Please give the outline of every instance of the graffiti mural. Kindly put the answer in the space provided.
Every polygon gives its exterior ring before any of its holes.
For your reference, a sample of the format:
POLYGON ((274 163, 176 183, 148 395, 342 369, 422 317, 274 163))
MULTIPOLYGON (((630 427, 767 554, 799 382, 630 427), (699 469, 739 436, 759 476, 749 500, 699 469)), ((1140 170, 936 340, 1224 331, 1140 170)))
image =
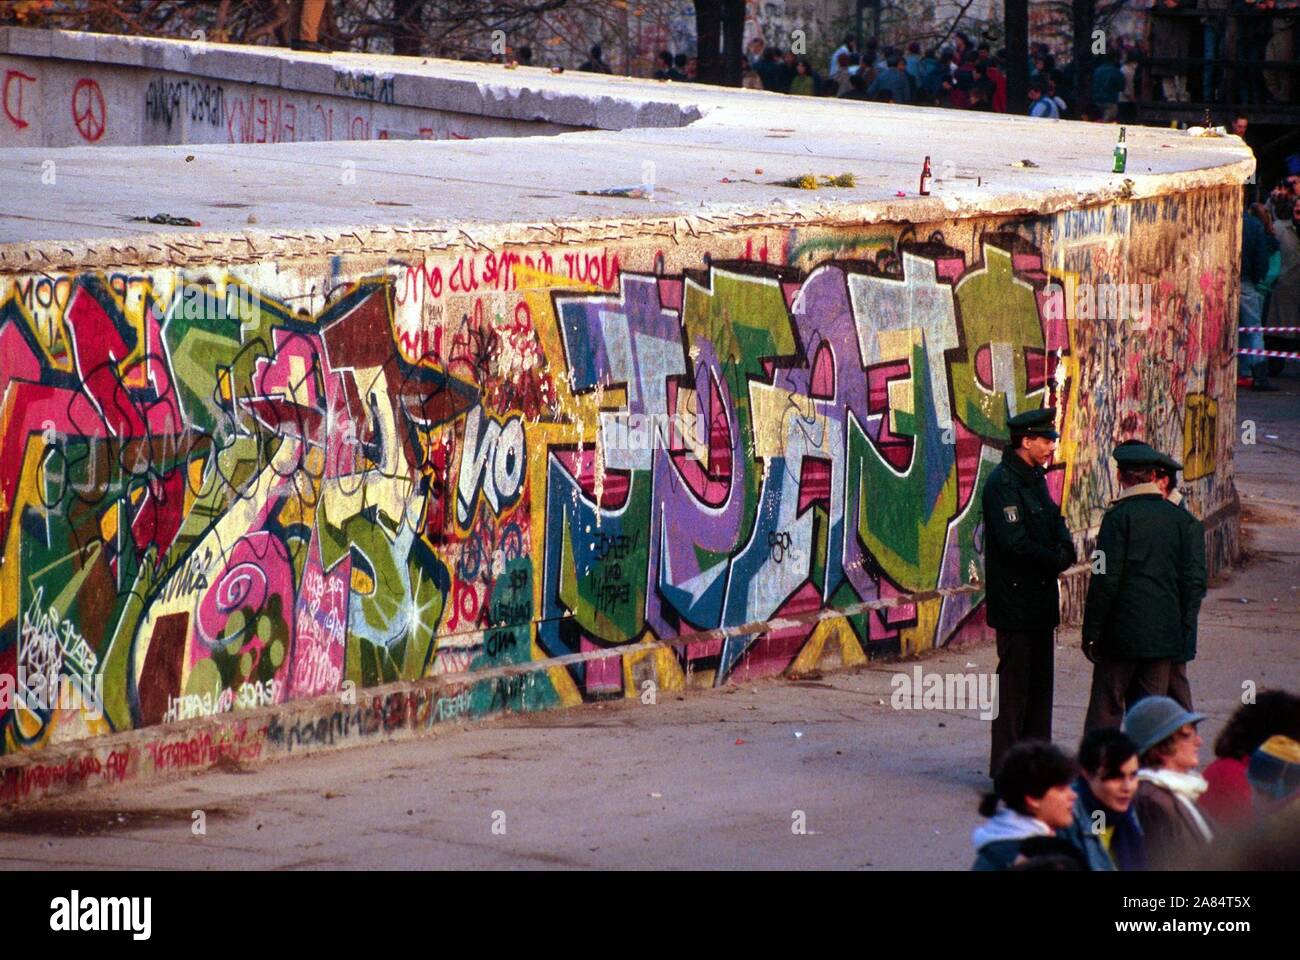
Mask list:
MULTIPOLYGON (((1133 428, 1131 409, 1174 418, 1160 428, 1187 440, 1189 475, 1209 498, 1217 483, 1215 371, 1232 357, 1216 327, 1178 341, 1188 360, 1177 374, 1097 342, 1100 328, 1061 308, 1062 278, 1111 279, 1103 246, 1062 257, 1050 222, 953 225, 921 242, 911 229, 766 231, 671 253, 641 245, 593 249, 526 248, 346 264, 337 259, 251 268, 0 277, 0 674, 18 680, 0 704, 4 751, 432 675, 452 675, 681 637, 683 643, 477 682, 429 709, 436 720, 636 694, 642 682, 720 684, 918 651, 986 635, 980 592, 950 592, 982 576, 979 494, 1007 436, 1008 416, 1055 405, 1065 438, 1048 482, 1084 541, 1107 496, 1098 453, 1133 428), (719 639, 692 640, 696 633, 823 611, 826 617, 719 639), (939 595, 866 612, 837 610, 932 590, 939 595), (1147 402, 1176 379, 1181 393, 1147 402)), ((1212 324, 1225 299, 1221 281, 1202 271, 1171 285, 1152 322, 1162 332, 1190 309, 1212 324)))
POLYGON ((1184 426, 1184 439, 1182 459, 1185 468, 1184 473, 1188 479, 1196 479, 1213 473, 1216 466, 1216 455, 1218 403, 1204 394, 1192 394, 1187 397, 1184 426))

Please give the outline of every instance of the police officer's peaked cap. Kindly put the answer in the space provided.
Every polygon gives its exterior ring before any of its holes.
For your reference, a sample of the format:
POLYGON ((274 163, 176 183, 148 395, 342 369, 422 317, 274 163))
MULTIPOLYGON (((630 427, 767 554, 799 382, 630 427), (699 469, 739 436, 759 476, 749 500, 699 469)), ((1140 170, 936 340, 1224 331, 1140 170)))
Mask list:
POLYGON ((1007 426, 1012 436, 1023 435, 1039 436, 1051 439, 1059 439, 1059 434, 1054 428, 1054 423, 1056 416, 1056 408, 1045 408, 1025 412, 1007 419, 1007 426))
POLYGON ((1183 465, 1170 456, 1155 450, 1144 442, 1134 439, 1129 439, 1118 444, 1114 455, 1117 462, 1123 465, 1143 465, 1152 464, 1170 471, 1176 472, 1183 470, 1183 465), (1140 449, 1142 457, 1152 452, 1155 456, 1155 460, 1137 459, 1131 459, 1135 454, 1121 452, 1135 447, 1140 449))
POLYGON ((1154 466, 1162 463, 1167 458, 1146 443, 1129 441, 1117 446, 1113 454, 1114 459, 1121 467, 1131 467, 1154 466))
POLYGON ((1176 472, 1180 471, 1184 468, 1182 464, 1167 454, 1161 453, 1158 462, 1159 466, 1169 471, 1176 472))

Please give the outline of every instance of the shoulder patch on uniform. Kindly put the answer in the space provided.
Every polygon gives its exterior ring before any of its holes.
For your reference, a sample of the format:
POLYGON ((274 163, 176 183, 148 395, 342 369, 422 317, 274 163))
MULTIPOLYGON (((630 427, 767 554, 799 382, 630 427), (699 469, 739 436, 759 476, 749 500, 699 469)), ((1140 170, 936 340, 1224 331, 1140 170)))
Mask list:
POLYGON ((1008 523, 1018 523, 1019 517, 1018 507, 1014 505, 1003 507, 1003 513, 1008 523))

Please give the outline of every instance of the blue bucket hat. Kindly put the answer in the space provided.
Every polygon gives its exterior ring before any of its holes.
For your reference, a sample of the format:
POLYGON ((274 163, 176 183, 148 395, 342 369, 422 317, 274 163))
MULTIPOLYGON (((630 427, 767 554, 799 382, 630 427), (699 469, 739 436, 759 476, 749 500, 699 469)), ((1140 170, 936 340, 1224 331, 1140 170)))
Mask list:
POLYGON ((1141 699, 1129 709, 1123 720, 1122 730, 1137 744, 1139 756, 1170 737, 1185 724, 1195 724, 1205 719, 1205 715, 1186 710, 1172 698, 1161 696, 1152 696, 1141 699))

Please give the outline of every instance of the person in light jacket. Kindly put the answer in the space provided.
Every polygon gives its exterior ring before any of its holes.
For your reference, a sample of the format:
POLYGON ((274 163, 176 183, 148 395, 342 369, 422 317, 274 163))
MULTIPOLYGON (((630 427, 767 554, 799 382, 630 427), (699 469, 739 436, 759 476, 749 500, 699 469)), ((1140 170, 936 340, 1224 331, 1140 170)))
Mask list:
POLYGON ((973 830, 972 841, 977 853, 972 869, 976 871, 997 871, 1023 867, 1033 854, 1022 850, 1022 844, 1035 838, 1052 837, 1071 826, 1076 795, 1071 785, 1076 772, 1074 762, 1058 748, 1045 741, 1026 740, 1016 744, 1004 756, 995 778, 995 790, 983 798, 979 812, 990 820, 973 830))

